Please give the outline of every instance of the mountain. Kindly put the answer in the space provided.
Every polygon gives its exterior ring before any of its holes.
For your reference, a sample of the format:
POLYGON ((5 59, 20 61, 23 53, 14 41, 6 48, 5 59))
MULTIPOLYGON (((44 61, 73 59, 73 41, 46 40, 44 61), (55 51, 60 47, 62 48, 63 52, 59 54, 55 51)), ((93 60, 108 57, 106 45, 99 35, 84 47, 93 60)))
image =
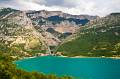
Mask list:
MULTIPOLYGON (((4 17, 0 18, 0 49, 5 50, 3 51, 7 50, 2 48, 4 46, 6 46, 5 49, 6 47, 11 49, 10 53, 13 55, 27 56, 31 56, 35 54, 37 52, 41 52, 43 53, 47 51, 45 50, 48 50, 46 45, 44 41, 42 40, 44 39, 40 32, 37 31, 32 24, 31 20, 27 17, 26 13, 22 11, 18 11, 12 12, 12 10, 9 14, 9 11, 4 17)), ((7 11, 9 10, 8 8, 7 11)))
POLYGON ((79 27, 88 23, 88 22, 97 18, 100 18, 97 16, 81 15, 72 15, 65 13, 64 13, 60 11, 51 11, 42 10, 38 11, 26 11, 27 16, 31 19, 34 26, 37 26, 34 28, 39 29, 40 27, 43 31, 42 32, 42 35, 43 33, 45 37, 49 39, 50 40, 46 40, 48 45, 51 46, 55 46, 59 44, 59 42, 60 42, 68 36, 76 32, 76 31, 79 27), (48 33, 46 34, 50 34, 52 35, 47 35, 45 34, 48 33), (44 33, 44 31, 46 32, 47 33, 44 33), (53 35, 52 36, 52 37, 49 36, 53 35), (51 40, 50 42, 48 41, 51 40), (51 42, 52 41, 54 42, 51 42))
POLYGON ((49 49, 53 50, 54 48, 55 47, 60 44, 62 40, 71 35, 75 33, 80 27, 97 18, 99 18, 98 16, 80 15, 72 15, 58 11, 48 11, 44 10, 38 11, 22 11, 9 8, 1 8, 0 11, 0 50, 1 48, 0 52, 5 52, 6 50, 7 49, 10 54, 14 56, 16 55, 23 56, 33 56, 37 54, 38 53, 51 53, 49 49))
POLYGON ((79 55, 86 56, 96 56, 94 57, 99 56, 97 57, 102 56, 111 56, 109 57, 116 56, 120 56, 120 13, 111 13, 111 14, 107 16, 100 19, 97 19, 88 23, 88 24, 83 27, 82 27, 74 34, 68 37, 56 48, 57 52, 60 52, 64 54, 64 55, 71 56, 81 56, 79 55))
MULTIPOLYGON (((50 11, 43 10, 39 11, 27 11, 27 14, 29 18, 34 22, 32 23, 40 26, 44 28, 45 30, 51 27, 55 29, 60 26, 66 26, 66 25, 70 27, 70 26, 74 27, 77 26, 84 25, 90 21, 90 20, 94 20, 94 19, 98 18, 98 16, 94 16, 84 15, 72 15, 65 13, 64 13, 60 11, 50 11)), ((63 32, 65 32, 64 30, 63 32)))

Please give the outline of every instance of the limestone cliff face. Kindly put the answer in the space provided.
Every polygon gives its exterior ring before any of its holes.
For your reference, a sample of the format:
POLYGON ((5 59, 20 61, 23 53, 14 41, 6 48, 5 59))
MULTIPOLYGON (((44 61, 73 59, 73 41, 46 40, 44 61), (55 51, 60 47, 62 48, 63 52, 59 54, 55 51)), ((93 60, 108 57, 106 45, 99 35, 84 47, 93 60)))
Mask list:
POLYGON ((26 11, 27 16, 32 20, 32 22, 36 27, 36 29, 41 29, 46 32, 48 32, 47 34, 49 35, 45 35, 45 33, 41 33, 44 34, 46 38, 48 38, 50 39, 46 41, 50 43, 47 44, 51 46, 54 42, 53 46, 54 46, 56 42, 56 46, 57 45, 60 43, 58 42, 64 39, 68 36, 75 33, 79 27, 84 25, 88 23, 88 22, 97 18, 98 18, 97 16, 81 15, 73 15, 61 12, 62 11, 49 11, 43 10, 39 11, 26 11), (49 36, 51 36, 52 35, 51 39, 50 37, 46 37, 49 36), (59 39, 55 41, 54 39, 59 39), (51 42, 52 40, 53 42, 51 42))

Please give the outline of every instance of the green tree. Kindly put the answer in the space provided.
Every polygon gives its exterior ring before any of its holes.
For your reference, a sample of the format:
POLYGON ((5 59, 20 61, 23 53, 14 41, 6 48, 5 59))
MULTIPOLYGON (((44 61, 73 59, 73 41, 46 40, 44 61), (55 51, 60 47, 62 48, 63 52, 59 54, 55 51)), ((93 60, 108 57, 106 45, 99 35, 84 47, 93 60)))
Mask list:
POLYGON ((119 56, 120 54, 120 43, 117 43, 115 46, 115 48, 118 53, 119 56))

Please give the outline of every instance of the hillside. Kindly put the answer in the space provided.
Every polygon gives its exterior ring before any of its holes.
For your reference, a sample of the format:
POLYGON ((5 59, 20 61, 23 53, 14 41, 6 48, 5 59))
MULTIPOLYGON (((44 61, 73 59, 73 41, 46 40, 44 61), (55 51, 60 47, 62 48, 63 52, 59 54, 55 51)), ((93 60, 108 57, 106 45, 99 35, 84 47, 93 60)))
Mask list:
POLYGON ((1 52, 5 52, 6 49, 9 50, 10 54, 13 56, 19 55, 20 56, 34 56, 39 54, 37 53, 51 53, 50 49, 52 50, 58 45, 67 37, 75 33, 80 27, 97 18, 98 18, 98 16, 80 15, 72 15, 58 11, 48 11, 44 10, 38 11, 22 11, 9 8, 1 8, 0 11, 0 46, 1 52))
POLYGON ((10 14, 14 12, 15 12, 19 11, 14 9, 8 8, 0 8, 0 18, 6 17, 5 16, 10 14))
POLYGON ((95 20, 90 22, 90 23, 85 26, 80 28, 78 32, 77 32, 71 36, 67 38, 56 48, 57 52, 61 52, 65 55, 70 56, 75 56, 79 55, 86 56, 98 56, 96 57, 103 56, 120 56, 120 13, 113 13, 109 15, 100 19, 95 20))
POLYGON ((65 13, 64 13, 60 11, 51 11, 42 10, 38 11, 26 11, 27 16, 30 18, 33 24, 33 25, 37 26, 34 28, 38 29, 42 29, 42 31, 40 30, 45 37, 45 38, 49 38, 48 39, 48 40, 46 39, 47 44, 50 46, 57 46, 59 43, 60 42, 68 36, 76 32, 77 29, 81 26, 86 24, 90 21, 95 19, 99 17, 97 16, 81 15, 72 15, 65 13), (49 35, 45 35, 47 34, 45 33, 50 34, 49 37, 48 36, 49 35), (54 42, 49 42, 50 39, 52 41, 54 42), (50 37, 51 36, 52 34, 52 37, 50 37))
POLYGON ((41 53, 47 52, 48 49, 46 45, 43 40, 44 39, 40 32, 37 31, 32 24, 31 20, 27 17, 25 12, 20 11, 16 11, 16 12, 9 13, 8 17, 6 14, 5 17, 0 18, 0 49, 5 50, 1 47, 3 46, 7 46, 5 47, 3 48, 7 48, 6 47, 11 49, 13 50, 9 52, 14 56, 18 55, 23 56, 33 56, 36 52, 37 49, 39 54, 41 51, 41 53), (43 51, 44 49, 44 52, 43 51))

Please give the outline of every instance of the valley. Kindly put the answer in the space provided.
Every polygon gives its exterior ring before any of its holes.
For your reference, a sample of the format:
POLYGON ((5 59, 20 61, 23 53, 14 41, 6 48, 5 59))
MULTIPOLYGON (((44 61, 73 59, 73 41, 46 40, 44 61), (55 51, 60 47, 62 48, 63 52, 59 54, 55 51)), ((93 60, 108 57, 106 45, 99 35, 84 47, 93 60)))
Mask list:
POLYGON ((0 79, 120 79, 120 0, 63 0, 0 0, 0 79))
POLYGON ((0 10, 0 38, 0 46, 1 52, 6 52, 6 49, 12 57, 17 57, 15 56, 22 57, 43 56, 49 55, 62 56, 66 56, 71 57, 78 56, 99 57, 119 57, 119 47, 120 49, 119 43, 120 35, 119 31, 120 23, 119 25, 120 18, 120 14, 118 13, 111 13, 111 14, 101 18, 97 16, 83 15, 72 15, 58 11, 48 11, 44 10, 38 11, 22 11, 9 8, 4 8, 0 10))
POLYGON ((3 50, 0 50, 2 52, 11 52, 9 53, 12 57, 16 57, 16 56, 20 57, 24 57, 41 56, 51 55, 55 55, 57 54, 53 53, 55 48, 67 37, 77 32, 77 30, 81 27, 88 23, 88 22, 100 17, 96 16, 82 15, 72 15, 58 11, 48 11, 44 10, 38 11, 22 11, 9 8, 2 8, 0 11, 0 48, 3 50), (7 49, 8 51, 5 50, 7 49))

